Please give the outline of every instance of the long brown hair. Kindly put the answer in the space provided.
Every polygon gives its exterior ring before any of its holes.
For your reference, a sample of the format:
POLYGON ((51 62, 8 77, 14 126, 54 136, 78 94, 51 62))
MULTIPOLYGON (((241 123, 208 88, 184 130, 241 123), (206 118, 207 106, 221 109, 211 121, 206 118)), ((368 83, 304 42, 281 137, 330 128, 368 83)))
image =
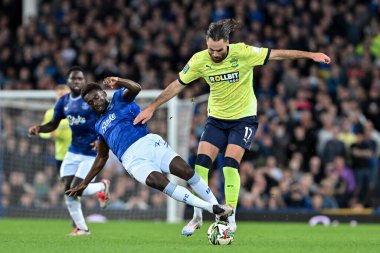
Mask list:
POLYGON ((234 19, 223 19, 218 21, 217 21, 210 24, 207 31, 206 32, 206 39, 210 38, 215 41, 219 41, 220 39, 224 39, 225 41, 229 40, 229 36, 231 32, 236 31, 234 30, 240 26, 239 22, 234 19))

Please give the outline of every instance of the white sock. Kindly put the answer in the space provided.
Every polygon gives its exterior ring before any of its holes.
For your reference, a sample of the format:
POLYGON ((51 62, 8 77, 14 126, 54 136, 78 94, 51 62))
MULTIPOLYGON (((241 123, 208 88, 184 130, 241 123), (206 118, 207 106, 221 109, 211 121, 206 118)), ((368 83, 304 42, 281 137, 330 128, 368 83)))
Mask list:
POLYGON ((193 218, 196 219, 202 219, 203 217, 203 210, 197 207, 194 207, 194 211, 193 218))
POLYGON ((88 230, 88 228, 85 222, 81 207, 81 203, 79 199, 75 197, 71 197, 66 195, 64 196, 65 202, 66 204, 71 217, 74 221, 74 222, 77 227, 78 228, 84 230, 88 230))
MULTIPOLYGON (((212 204, 218 204, 218 202, 215 196, 207 185, 205 181, 200 177, 198 173, 195 173, 193 177, 187 181, 188 183, 192 188, 194 192, 204 200, 212 204)), ((195 207, 194 208, 194 213, 193 218, 198 218, 202 219, 202 209, 195 207)))
POLYGON ((105 190, 105 186, 104 183, 100 182, 98 183, 92 183, 88 184, 87 188, 83 191, 82 196, 87 196, 92 195, 98 192, 105 190))
POLYGON ((232 215, 228 217, 228 222, 231 223, 236 223, 235 216, 236 212, 236 208, 235 207, 233 214, 232 215))
POLYGON ((195 173, 193 177, 187 181, 188 183, 197 195, 202 199, 212 204, 218 204, 218 202, 216 198, 211 190, 207 185, 203 179, 198 175, 200 174, 195 173))
POLYGON ((178 201, 183 202, 192 206, 201 208, 210 212, 211 213, 213 213, 213 204, 207 202, 197 197, 184 187, 175 184, 171 182, 165 187, 165 188, 163 192, 174 199, 178 201))

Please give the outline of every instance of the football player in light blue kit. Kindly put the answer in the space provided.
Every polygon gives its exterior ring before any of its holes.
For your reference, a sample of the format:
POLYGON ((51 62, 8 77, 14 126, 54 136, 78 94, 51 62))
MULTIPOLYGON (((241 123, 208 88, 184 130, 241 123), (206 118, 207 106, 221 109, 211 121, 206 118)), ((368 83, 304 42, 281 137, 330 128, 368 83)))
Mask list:
POLYGON ((69 196, 77 196, 82 194, 86 189, 91 181, 103 168, 108 158, 109 148, 120 159, 124 167, 131 176, 141 183, 161 191, 173 198, 184 203, 201 208, 219 216, 228 216, 232 214, 233 210, 232 206, 218 205, 216 198, 202 178, 158 135, 149 133, 146 124, 133 124, 134 119, 140 112, 140 108, 134 100, 136 96, 141 90, 141 86, 133 81, 114 77, 109 77, 104 80, 104 84, 112 89, 121 86, 122 88, 116 91, 111 101, 108 101, 106 92, 96 83, 89 83, 82 90, 82 96, 85 100, 99 116, 95 126, 99 137, 98 153, 94 163, 89 173, 82 183, 66 192, 69 196), (199 198, 194 195, 186 188, 169 181, 163 173, 171 173, 187 181, 199 198))
MULTIPOLYGON (((97 136, 95 130, 95 123, 97 119, 97 115, 80 96, 81 92, 81 88, 85 85, 84 71, 81 67, 75 66, 69 69, 67 83, 71 92, 63 96, 58 100, 54 108, 54 115, 52 120, 45 124, 38 126, 32 126, 29 130, 29 135, 36 135, 39 133, 48 133, 54 131, 58 126, 61 120, 67 118, 72 132, 72 142, 64 159, 60 169, 60 175, 65 185, 65 191, 74 186, 78 185, 88 173, 95 159, 96 154, 95 147, 97 136)), ((90 234, 82 212, 80 199, 78 198, 65 195, 65 202, 76 227, 70 235, 75 236, 90 234)), ((98 196, 101 207, 106 207, 109 199, 109 180, 103 180, 99 183, 91 183, 83 193, 83 196, 98 194, 98 196)))

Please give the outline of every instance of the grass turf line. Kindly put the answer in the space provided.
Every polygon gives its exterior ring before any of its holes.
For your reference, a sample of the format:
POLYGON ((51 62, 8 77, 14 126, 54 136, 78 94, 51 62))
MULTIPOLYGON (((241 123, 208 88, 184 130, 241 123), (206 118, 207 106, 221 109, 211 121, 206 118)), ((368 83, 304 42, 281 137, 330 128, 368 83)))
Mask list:
POLYGON ((380 252, 380 226, 375 224, 369 225, 360 224, 356 227, 351 227, 347 224, 342 224, 336 227, 325 227, 321 226, 311 227, 304 223, 261 223, 239 222, 234 242, 228 246, 216 246, 208 244, 206 232, 210 223, 207 223, 191 237, 186 237, 180 234, 183 224, 168 224, 164 222, 144 221, 112 221, 102 224, 88 223, 92 234, 88 237, 70 237, 66 235, 71 232, 70 221, 66 220, 17 219, 0 219, 0 253, 7 253, 46 253, 50 252, 77 253, 89 252, 94 253, 142 252, 169 253, 173 252, 180 253, 209 253, 216 252, 261 253, 333 253, 342 252, 346 253, 355 252, 376 253, 380 252))

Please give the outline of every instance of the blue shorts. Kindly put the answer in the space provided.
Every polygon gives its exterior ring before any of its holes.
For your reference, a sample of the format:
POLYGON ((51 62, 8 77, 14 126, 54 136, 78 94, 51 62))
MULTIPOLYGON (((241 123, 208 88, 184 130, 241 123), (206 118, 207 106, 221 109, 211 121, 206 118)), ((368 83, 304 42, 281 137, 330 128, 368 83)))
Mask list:
POLYGON ((258 121, 256 116, 250 116, 235 120, 227 120, 210 117, 207 120, 204 131, 201 137, 201 141, 205 141, 214 145, 220 149, 220 150, 224 150, 228 144, 234 144, 249 150, 253 139, 258 127, 258 121))

